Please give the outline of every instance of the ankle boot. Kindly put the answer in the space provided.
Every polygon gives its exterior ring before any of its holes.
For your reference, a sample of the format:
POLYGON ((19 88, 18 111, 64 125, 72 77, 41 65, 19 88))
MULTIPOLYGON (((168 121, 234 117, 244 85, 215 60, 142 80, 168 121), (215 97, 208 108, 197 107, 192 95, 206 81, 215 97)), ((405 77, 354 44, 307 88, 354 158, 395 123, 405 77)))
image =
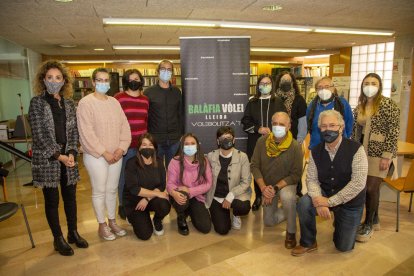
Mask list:
POLYGON ((256 211, 259 210, 260 206, 261 208, 262 202, 262 197, 260 196, 261 197, 256 197, 255 201, 253 203, 252 207, 252 211, 256 211))
POLYGON ((181 235, 188 235, 189 233, 189 229, 187 224, 186 219, 184 215, 178 215, 177 219, 178 231, 181 235))
POLYGON ((63 237, 64 236, 60 236, 54 239, 54 245, 55 251, 58 251, 61 255, 65 256, 69 256, 74 255, 74 251, 73 250, 63 237))
POLYGON ((295 247, 296 247, 297 241, 296 242, 296 237, 295 233, 292 233, 286 232, 285 247, 287 249, 291 249, 295 247))
POLYGON ((70 244, 71 244, 75 243, 78 248, 88 248, 88 243, 85 239, 81 237, 77 231, 78 230, 73 230, 75 231, 69 231, 68 234, 67 239, 70 244))

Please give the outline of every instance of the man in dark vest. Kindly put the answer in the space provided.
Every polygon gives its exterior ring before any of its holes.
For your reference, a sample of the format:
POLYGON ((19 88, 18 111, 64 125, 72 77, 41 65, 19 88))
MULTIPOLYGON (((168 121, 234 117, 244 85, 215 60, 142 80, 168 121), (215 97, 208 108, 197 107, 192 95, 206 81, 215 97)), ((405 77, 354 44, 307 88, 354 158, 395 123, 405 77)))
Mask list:
POLYGON ((322 111, 318 119, 318 126, 321 130, 322 142, 313 148, 310 156, 306 182, 308 190, 308 194, 302 197, 297 206, 301 232, 300 244, 291 251, 292 256, 300 256, 317 249, 316 234, 316 214, 325 219, 331 219, 331 210, 334 215, 334 235, 333 239, 336 249, 342 252, 350 251, 354 248, 356 233, 364 209, 368 164, 366 154, 362 146, 358 143, 343 137, 344 121, 340 113, 334 110, 322 111))

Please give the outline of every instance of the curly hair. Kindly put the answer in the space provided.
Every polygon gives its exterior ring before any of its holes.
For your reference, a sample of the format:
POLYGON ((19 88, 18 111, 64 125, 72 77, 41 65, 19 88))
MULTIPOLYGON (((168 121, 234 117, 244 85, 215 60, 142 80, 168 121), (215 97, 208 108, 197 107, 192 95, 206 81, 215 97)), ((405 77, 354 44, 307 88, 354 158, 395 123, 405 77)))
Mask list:
POLYGON ((47 60, 41 64, 37 71, 36 76, 34 80, 34 93, 37 95, 42 95, 45 93, 46 89, 44 82, 47 72, 51 69, 58 69, 62 74, 65 83, 61 89, 60 94, 65 98, 72 98, 73 93, 72 80, 68 70, 62 63, 57 60, 47 60))
POLYGON ((288 75, 291 77, 292 85, 293 88, 295 92, 295 95, 300 95, 300 91, 298 85, 295 75, 290 72, 286 71, 282 71, 279 75, 276 76, 275 85, 275 89, 279 89, 280 87, 281 80, 284 75, 288 75))

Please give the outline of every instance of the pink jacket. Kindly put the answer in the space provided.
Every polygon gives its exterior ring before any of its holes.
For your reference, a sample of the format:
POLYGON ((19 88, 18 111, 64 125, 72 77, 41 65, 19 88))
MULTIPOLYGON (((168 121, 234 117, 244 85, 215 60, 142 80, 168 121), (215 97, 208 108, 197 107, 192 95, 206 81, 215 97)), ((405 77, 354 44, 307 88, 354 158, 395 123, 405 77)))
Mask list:
POLYGON ((194 197, 199 201, 205 203, 205 194, 209 191, 212 186, 212 173, 210 165, 207 158, 205 159, 206 165, 206 174, 205 172, 206 181, 201 180, 197 182, 198 170, 199 163, 193 164, 185 158, 184 164, 183 183, 180 182, 180 165, 179 161, 173 158, 170 162, 168 169, 167 180, 167 184, 166 188, 169 193, 176 189, 180 186, 184 186, 188 187, 190 194, 190 198, 194 197))

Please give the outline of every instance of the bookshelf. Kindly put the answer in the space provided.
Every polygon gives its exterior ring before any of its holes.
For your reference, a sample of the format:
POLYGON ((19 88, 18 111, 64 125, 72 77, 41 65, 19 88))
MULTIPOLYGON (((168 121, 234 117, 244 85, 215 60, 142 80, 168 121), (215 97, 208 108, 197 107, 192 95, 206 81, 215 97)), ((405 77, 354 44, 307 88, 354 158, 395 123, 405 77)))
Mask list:
POLYGON ((253 64, 250 64, 250 92, 249 90, 250 95, 254 95, 256 92, 256 88, 258 77, 258 69, 257 65, 253 64))

